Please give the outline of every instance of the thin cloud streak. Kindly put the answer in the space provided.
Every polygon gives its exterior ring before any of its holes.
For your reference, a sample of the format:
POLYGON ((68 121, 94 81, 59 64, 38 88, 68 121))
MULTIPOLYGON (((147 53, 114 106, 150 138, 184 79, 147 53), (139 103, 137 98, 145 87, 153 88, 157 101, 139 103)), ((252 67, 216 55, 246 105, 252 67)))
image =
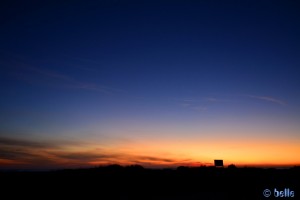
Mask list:
POLYGON ((204 98, 200 100, 194 99, 186 99, 180 100, 183 102, 179 104, 181 105, 181 106, 185 108, 187 108, 191 110, 198 111, 200 112, 208 110, 207 103, 208 102, 218 102, 218 100, 214 98, 204 98), (207 106, 204 106, 205 105, 207 106))
POLYGON ((0 137, 0 145, 11 146, 27 147, 34 148, 41 148, 53 146, 51 145, 38 142, 24 140, 11 138, 0 137))
POLYGON ((12 147, 22 148, 39 149, 57 149, 68 146, 79 146, 83 144, 85 144, 85 142, 81 142, 68 140, 64 141, 65 140, 56 141, 58 140, 54 140, 48 141, 50 140, 44 141, 35 141, 24 139, 15 138, 5 137, 0 137, 0 148, 1 146, 12 147))
POLYGON ((90 83, 78 81, 70 77, 60 73, 54 72, 47 70, 43 70, 35 68, 32 68, 30 69, 42 75, 46 76, 50 78, 57 79, 61 81, 62 81, 62 86, 66 88, 80 89, 85 90, 94 91, 104 93, 111 93, 123 91, 121 90, 93 83, 90 83))
POLYGON ((205 101, 210 102, 217 102, 221 101, 215 98, 209 97, 208 98, 204 98, 205 101))
POLYGON ((187 103, 182 103, 181 105, 182 107, 190 109, 196 111, 206 111, 208 108, 205 106, 199 106, 195 104, 187 103))
POLYGON ((201 111, 205 111, 209 108, 202 106, 195 106, 190 108, 194 109, 192 110, 201 111))
POLYGON ((189 159, 180 159, 180 160, 167 157, 164 158, 145 154, 133 154, 111 149, 104 149, 85 146, 84 150, 77 150, 73 148, 68 148, 72 143, 75 148, 75 142, 66 142, 66 141, 56 145, 51 142, 48 143, 31 140, 8 138, 1 137, 0 140, 0 168, 9 166, 13 168, 64 168, 84 166, 89 167, 100 164, 119 164, 123 165, 138 164, 143 164, 146 166, 159 167, 166 166, 166 165, 175 167, 180 164, 189 165, 193 165, 196 163, 189 159))
POLYGON ((38 83, 54 87, 59 87, 69 89, 76 89, 93 91, 97 92, 110 94, 115 93, 126 92, 123 90, 114 88, 99 84, 81 81, 77 80, 72 77, 53 70, 49 70, 45 68, 36 67, 26 63, 18 61, 13 61, 14 65, 15 65, 13 73, 15 75, 22 80, 28 82, 32 84, 38 83))
POLYGON ((266 96, 260 96, 250 95, 246 95, 247 97, 260 100, 268 102, 270 102, 281 105, 282 106, 286 106, 287 104, 283 101, 272 97, 266 96))

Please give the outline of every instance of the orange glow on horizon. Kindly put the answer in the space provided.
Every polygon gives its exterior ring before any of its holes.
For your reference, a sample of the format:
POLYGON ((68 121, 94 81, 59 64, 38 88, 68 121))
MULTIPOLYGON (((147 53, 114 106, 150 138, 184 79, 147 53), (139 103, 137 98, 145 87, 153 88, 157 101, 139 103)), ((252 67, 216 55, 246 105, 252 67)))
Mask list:
POLYGON ((19 168, 42 167, 63 168, 88 167, 113 164, 126 165, 131 165, 138 164, 147 167, 162 167, 195 166, 213 166, 213 159, 224 159, 224 165, 234 164, 241 167, 245 166, 270 167, 285 167, 300 165, 300 146, 297 141, 282 140, 252 139, 226 139, 214 140, 210 139, 196 140, 185 139, 180 140, 170 139, 151 139, 125 143, 117 143, 105 146, 95 143, 89 143, 76 147, 76 145, 71 147, 67 146, 59 148, 45 148, 39 151, 35 149, 25 148, 22 150, 29 155, 26 157, 20 157, 17 159, 0 159, 0 167, 14 167, 19 168))

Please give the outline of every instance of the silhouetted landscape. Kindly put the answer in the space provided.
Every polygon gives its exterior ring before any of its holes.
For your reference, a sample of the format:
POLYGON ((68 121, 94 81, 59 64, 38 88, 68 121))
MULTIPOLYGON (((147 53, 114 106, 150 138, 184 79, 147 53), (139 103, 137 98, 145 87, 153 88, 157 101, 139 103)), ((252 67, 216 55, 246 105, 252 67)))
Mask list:
MULTIPOLYGON (((263 192, 266 188, 271 189, 283 190, 286 188, 293 190, 295 195, 293 199, 299 199, 300 173, 300 167, 295 167, 288 169, 284 169, 242 168, 238 168, 231 164, 228 168, 202 167, 179 167, 176 169, 146 169, 139 165, 136 165, 123 167, 119 165, 112 165, 108 166, 87 169, 71 169, 42 172, 1 172, 0 175, 2 192, 8 192, 10 197, 19 196, 23 198, 40 198, 44 196, 50 197, 54 199, 60 199, 64 197, 71 199, 74 197, 83 197, 83 199, 154 199, 158 200, 167 199, 173 200, 186 199, 194 200, 199 199, 211 200, 216 199, 272 199, 272 197, 266 198, 263 196, 263 192)), ((282 199, 292 199, 290 198, 279 198, 282 199)))
POLYGON ((259 0, 241 1, 132 0, 12 1, 0 1, 0 193, 0 200, 71 200, 75 199, 92 200, 243 200, 289 200, 300 199, 300 27, 300 0, 263 1, 259 0))

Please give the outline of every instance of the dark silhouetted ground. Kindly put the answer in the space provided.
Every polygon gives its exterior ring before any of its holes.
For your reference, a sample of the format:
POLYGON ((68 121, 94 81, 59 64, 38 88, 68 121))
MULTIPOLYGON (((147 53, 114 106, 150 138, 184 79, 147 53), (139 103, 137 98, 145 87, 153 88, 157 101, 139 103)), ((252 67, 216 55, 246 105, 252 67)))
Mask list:
POLYGON ((131 199, 172 200, 207 200, 228 199, 249 200, 280 199, 300 199, 300 168, 296 167, 289 169, 271 169, 249 168, 236 168, 232 166, 229 168, 222 168, 204 167, 194 168, 180 167, 176 169, 145 169, 140 166, 123 167, 116 165, 111 166, 88 169, 65 170, 45 172, 0 172, 1 190, 1 197, 9 196, 2 199, 79 199, 114 199, 127 200, 131 199), (279 198, 271 197, 267 198, 262 195, 265 189, 275 190, 283 190, 287 188, 294 191, 294 198, 279 198))

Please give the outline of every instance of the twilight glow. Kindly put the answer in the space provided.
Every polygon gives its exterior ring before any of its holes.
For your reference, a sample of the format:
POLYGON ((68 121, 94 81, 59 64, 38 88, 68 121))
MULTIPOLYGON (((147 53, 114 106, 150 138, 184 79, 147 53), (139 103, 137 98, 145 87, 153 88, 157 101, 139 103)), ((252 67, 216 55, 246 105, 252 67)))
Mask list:
POLYGON ((18 5, 5 5, 0 11, 5 16, 0 39, 0 86, 1 90, 0 107, 0 169, 40 169, 86 167, 113 164, 127 165, 136 164, 154 168, 165 167, 213 165, 213 159, 223 159, 225 165, 286 167, 300 164, 300 74, 299 65, 300 40, 299 11, 291 2, 264 2, 254 5, 248 3, 230 4, 150 2, 140 3, 111 2, 59 4, 54 3, 34 5, 25 2, 18 5))

